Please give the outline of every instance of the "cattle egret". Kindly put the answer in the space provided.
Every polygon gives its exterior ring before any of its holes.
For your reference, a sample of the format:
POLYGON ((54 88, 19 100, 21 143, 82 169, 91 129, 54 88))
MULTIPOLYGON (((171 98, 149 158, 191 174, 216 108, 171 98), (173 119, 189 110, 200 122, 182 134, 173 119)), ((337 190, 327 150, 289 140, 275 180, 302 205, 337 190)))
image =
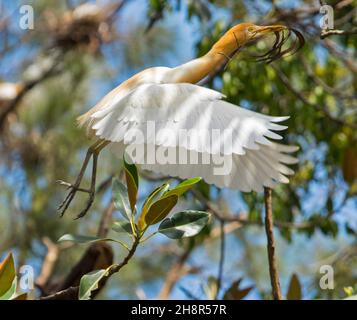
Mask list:
POLYGON ((281 25, 259 26, 249 23, 242 23, 230 29, 214 45, 206 55, 174 68, 160 67, 149 68, 135 75, 121 84, 101 99, 97 105, 78 118, 79 125, 87 128, 88 135, 95 139, 94 145, 90 146, 79 174, 73 185, 59 179, 59 183, 69 188, 69 193, 59 207, 62 216, 78 191, 86 192, 90 195, 85 207, 78 217, 84 216, 94 201, 97 161, 100 151, 108 145, 121 159, 129 147, 143 147, 144 152, 131 159, 144 169, 171 176, 185 178, 200 176, 209 184, 240 190, 244 192, 255 191, 260 192, 265 187, 273 188, 278 182, 289 183, 287 176, 294 172, 285 165, 295 164, 297 159, 288 154, 296 151, 298 147, 279 144, 267 139, 278 140, 283 137, 274 132, 288 128, 277 123, 284 121, 289 117, 275 117, 261 114, 234 105, 223 100, 224 96, 219 92, 197 85, 202 80, 210 76, 229 62, 242 47, 269 34, 275 35, 275 42, 268 52, 257 57, 257 60, 270 62, 288 53, 297 51, 303 45, 303 37, 299 32, 281 25), (159 153, 162 157, 170 153, 177 160, 177 155, 185 152, 197 160, 193 163, 182 161, 174 163, 153 157, 151 153, 159 153), (89 189, 80 188, 80 184, 87 166, 91 158, 93 158, 91 185, 89 189), (217 166, 213 161, 218 158, 231 163, 228 172, 216 173, 217 166), (282 50, 283 43, 294 33, 297 41, 290 48, 282 50), (142 140, 129 141, 126 136, 130 132, 140 132, 142 140), (192 134, 185 141, 179 137, 186 130, 192 134), (147 127, 150 121, 155 127, 150 133, 147 127), (231 142, 227 138, 226 131, 231 132, 231 142), (288 36, 283 32, 288 30, 288 36), (203 133, 208 132, 208 136, 203 133))

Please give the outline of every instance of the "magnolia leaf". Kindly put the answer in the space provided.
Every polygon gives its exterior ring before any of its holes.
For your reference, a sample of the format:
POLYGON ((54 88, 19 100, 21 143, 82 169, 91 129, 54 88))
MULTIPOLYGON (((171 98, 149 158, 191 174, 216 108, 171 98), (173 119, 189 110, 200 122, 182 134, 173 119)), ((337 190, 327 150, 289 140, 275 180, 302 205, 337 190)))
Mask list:
POLYGON ((102 269, 100 270, 94 271, 83 276, 82 277, 80 281, 79 292, 79 300, 89 300, 91 297, 92 292, 98 289, 99 287, 99 283, 107 273, 108 269, 102 269))
POLYGON ((168 191, 165 195, 165 196, 169 196, 174 194, 178 196, 178 197, 180 196, 190 189, 196 184, 203 179, 200 177, 193 177, 195 178, 191 178, 184 181, 179 184, 171 190, 168 191))
POLYGON ((73 242, 79 244, 85 244, 103 241, 109 241, 118 242, 114 239, 108 238, 101 238, 92 236, 74 235, 68 234, 66 234, 64 235, 58 239, 58 242, 62 242, 67 241, 73 242))
POLYGON ((0 296, 4 295, 12 286, 14 280, 16 276, 14 261, 12 253, 9 253, 5 259, 0 263, 0 296))
POLYGON ((250 293, 249 292, 254 288, 252 286, 241 289, 240 286, 242 279, 238 279, 238 280, 233 282, 232 284, 225 293, 223 297, 223 300, 241 300, 246 296, 250 293))
POLYGON ((198 211, 189 210, 176 213, 173 216, 162 221, 158 229, 159 232, 163 234, 172 239, 179 239, 187 237, 191 237, 197 235, 204 227, 207 223, 210 215, 206 212, 198 211))
POLYGON ((135 208, 137 200, 138 191, 139 183, 137 169, 135 165, 136 164, 130 164, 126 162, 125 157, 124 158, 124 162, 125 174, 128 192, 129 199, 131 210, 131 212, 135 213, 135 208))
POLYGON ((298 277, 297 274, 294 273, 291 278, 287 294, 287 300, 301 300, 302 298, 302 292, 300 282, 298 277))
POLYGON ((113 181, 112 188, 114 204, 115 208, 121 213, 123 217, 129 221, 130 221, 132 214, 130 202, 128 197, 128 193, 127 189, 124 184, 119 181, 118 179, 114 179, 113 181))
POLYGON ((126 232, 127 233, 132 234, 132 228, 130 222, 126 221, 117 221, 113 223, 112 228, 115 232, 122 233, 126 232))
POLYGON ((162 197, 163 194, 167 191, 169 187, 169 183, 164 183, 164 184, 154 190, 148 197, 144 203, 142 208, 140 217, 138 221, 138 226, 141 231, 145 228, 145 218, 148 211, 151 205, 155 202, 162 197))
POLYGON ((176 204, 178 200, 178 196, 176 195, 172 195, 167 197, 166 196, 158 200, 151 205, 147 213, 144 217, 144 224, 139 225, 139 229, 142 225, 144 228, 140 230, 142 230, 147 226, 156 224, 165 218, 176 204))

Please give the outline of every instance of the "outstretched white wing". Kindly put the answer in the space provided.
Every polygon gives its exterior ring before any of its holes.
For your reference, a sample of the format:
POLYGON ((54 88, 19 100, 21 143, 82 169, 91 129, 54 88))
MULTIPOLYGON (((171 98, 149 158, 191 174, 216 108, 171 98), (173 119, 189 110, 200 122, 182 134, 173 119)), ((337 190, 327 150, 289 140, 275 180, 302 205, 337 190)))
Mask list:
POLYGON ((294 172, 284 164, 292 164, 298 161, 286 153, 297 151, 296 147, 280 145, 267 139, 280 140, 281 136, 274 132, 288 128, 277 123, 285 120, 289 117, 273 117, 260 114, 241 108, 222 100, 222 94, 212 90, 191 84, 184 83, 178 84, 143 84, 128 92, 112 99, 98 111, 92 114, 89 125, 98 137, 112 142, 112 149, 121 156, 127 146, 143 147, 144 152, 136 155, 133 159, 144 168, 156 172, 183 178, 202 176, 207 182, 222 187, 236 188, 245 191, 261 191, 264 186, 273 187, 278 182, 288 183, 286 176, 294 172), (227 165, 228 170, 218 170, 219 163, 227 165), (178 155, 189 154, 187 158, 178 155))

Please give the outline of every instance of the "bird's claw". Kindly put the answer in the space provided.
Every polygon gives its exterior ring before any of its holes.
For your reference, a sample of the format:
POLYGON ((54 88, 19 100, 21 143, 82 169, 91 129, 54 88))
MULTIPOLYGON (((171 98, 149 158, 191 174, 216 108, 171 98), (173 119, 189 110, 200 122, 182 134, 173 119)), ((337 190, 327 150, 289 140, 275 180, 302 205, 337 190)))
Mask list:
POLYGON ((79 191, 84 192, 89 194, 89 198, 86 205, 85 209, 81 211, 81 213, 74 219, 78 219, 82 217, 86 214, 94 200, 94 192, 90 190, 79 188, 79 186, 75 184, 74 185, 69 183, 62 180, 57 180, 56 182, 66 187, 67 191, 68 189, 70 190, 67 195, 59 206, 58 205, 57 212, 58 210, 62 218, 64 214, 68 208, 74 197, 78 190, 79 191))

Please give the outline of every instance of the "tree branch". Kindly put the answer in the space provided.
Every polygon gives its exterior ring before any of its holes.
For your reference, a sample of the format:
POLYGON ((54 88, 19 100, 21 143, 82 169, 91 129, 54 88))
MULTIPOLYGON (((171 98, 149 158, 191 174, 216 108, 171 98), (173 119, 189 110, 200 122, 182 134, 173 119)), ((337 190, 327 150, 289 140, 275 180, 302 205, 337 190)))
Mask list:
POLYGON ((269 188, 264 188, 265 210, 265 227, 267 238, 267 246, 269 265, 269 270, 273 296, 274 300, 282 300, 282 296, 280 286, 279 277, 276 260, 275 253, 275 245, 273 231, 273 225, 272 202, 272 190, 269 188))

